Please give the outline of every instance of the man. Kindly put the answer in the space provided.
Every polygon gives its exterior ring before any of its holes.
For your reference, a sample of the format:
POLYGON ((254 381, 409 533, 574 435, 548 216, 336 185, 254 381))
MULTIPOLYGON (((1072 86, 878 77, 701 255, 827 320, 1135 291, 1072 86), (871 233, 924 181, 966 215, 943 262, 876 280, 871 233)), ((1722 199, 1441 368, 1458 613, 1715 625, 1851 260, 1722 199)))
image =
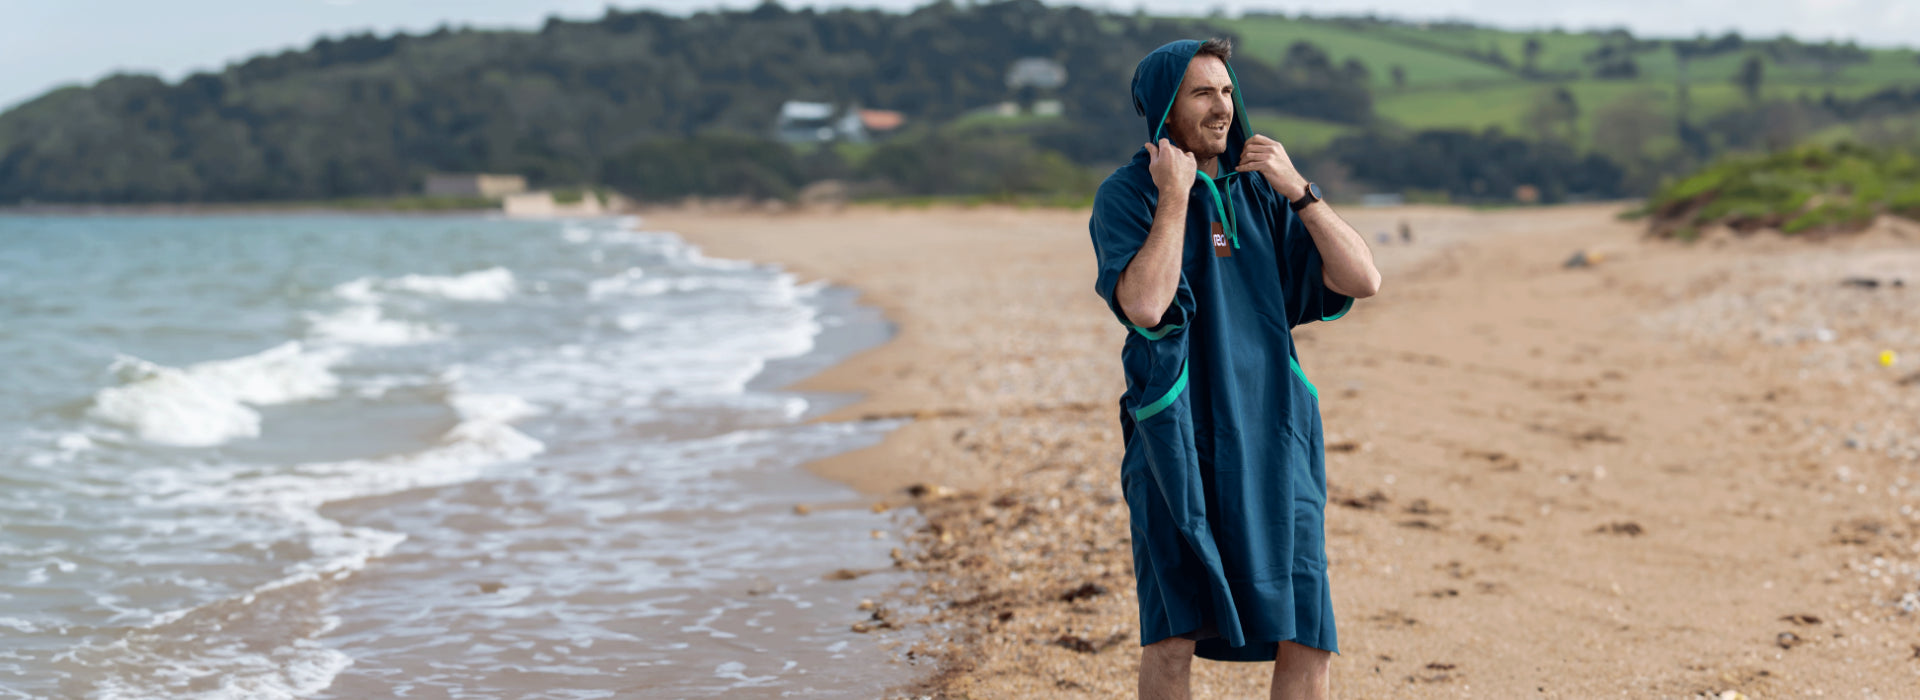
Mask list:
POLYGON ((1317 392, 1301 368, 1289 330, 1296 325, 1342 317, 1356 299, 1375 295, 1381 281, 1365 242, 1295 169, 1281 144, 1249 130, 1229 64, 1231 45, 1217 40, 1167 43, 1139 62, 1132 84, 1135 109, 1147 119, 1148 144, 1099 187, 1090 227, 1099 267, 1096 289, 1129 331, 1122 356, 1129 385, 1120 402, 1125 447, 1121 478, 1130 513, 1143 649, 1138 692, 1144 698, 1186 698, 1191 656, 1227 661, 1274 662, 1273 698, 1326 698, 1331 654, 1337 651, 1324 549, 1325 468, 1317 392))

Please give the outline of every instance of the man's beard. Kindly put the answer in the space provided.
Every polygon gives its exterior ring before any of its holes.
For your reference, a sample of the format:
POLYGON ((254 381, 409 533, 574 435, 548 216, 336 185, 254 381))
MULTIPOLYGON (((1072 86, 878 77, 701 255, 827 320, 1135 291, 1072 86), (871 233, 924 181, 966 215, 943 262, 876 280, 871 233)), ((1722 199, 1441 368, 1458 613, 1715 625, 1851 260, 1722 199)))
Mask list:
POLYGON ((1176 145, 1192 154, 1197 160, 1204 160, 1218 157, 1224 154, 1225 148, 1225 138, 1220 141, 1220 145, 1216 147, 1196 122, 1183 129, 1176 129, 1176 145))

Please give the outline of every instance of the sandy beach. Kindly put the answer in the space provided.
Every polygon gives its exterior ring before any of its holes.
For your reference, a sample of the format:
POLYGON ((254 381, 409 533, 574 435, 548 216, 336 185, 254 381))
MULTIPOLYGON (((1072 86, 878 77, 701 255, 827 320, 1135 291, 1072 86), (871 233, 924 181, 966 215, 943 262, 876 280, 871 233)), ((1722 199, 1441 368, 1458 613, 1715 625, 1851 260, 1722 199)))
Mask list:
MULTIPOLYGON (((1343 654, 1334 660, 1334 691, 1340 697, 1722 697, 1912 697, 1920 685, 1920 233, 1913 223, 1887 219, 1865 234, 1816 242, 1713 232, 1693 246, 1644 239, 1642 225, 1618 220, 1619 204, 1488 211, 1435 207, 1341 210, 1373 245, 1385 285, 1341 321, 1296 329, 1304 369, 1320 389, 1329 453, 1328 547, 1343 654), (1374 240, 1406 221, 1415 240, 1374 240), (1578 250, 1594 263, 1563 265, 1578 250)), ((913 597, 881 602, 879 645, 937 662, 938 672, 901 693, 942 697, 1119 697, 1133 694, 1138 638, 1126 508, 1118 487, 1121 328, 1092 291, 1094 269, 1084 211, 1000 208, 854 209, 773 213, 673 210, 646 213, 644 228, 678 232, 713 256, 761 260, 857 289, 899 327, 895 339, 802 382, 800 389, 859 392, 865 399, 822 420, 913 418, 877 446, 810 465, 886 504, 914 508, 898 559, 923 579, 913 597)), ((1195 697, 1265 697, 1271 666, 1195 661, 1195 697)), ((848 609, 849 625, 870 614, 848 609)))

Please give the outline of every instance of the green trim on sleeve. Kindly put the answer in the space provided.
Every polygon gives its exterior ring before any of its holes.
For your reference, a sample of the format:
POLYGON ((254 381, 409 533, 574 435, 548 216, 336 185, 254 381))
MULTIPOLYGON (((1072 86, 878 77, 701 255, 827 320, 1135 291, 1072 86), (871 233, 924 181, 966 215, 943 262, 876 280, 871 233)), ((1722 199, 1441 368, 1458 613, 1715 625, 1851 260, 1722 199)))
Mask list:
POLYGON ((1157 330, 1150 330, 1136 325, 1128 324, 1128 326, 1143 336, 1150 340, 1159 340, 1174 331, 1184 327, 1180 324, 1164 324, 1157 330))
POLYGON ((1134 412, 1134 418, 1136 422, 1144 421, 1169 407, 1185 389, 1188 381, 1188 370, 1187 363, 1183 361, 1180 372, 1175 382, 1164 395, 1150 404, 1139 409, 1134 412))
POLYGON ((1318 400, 1319 396, 1317 389, 1307 378, 1297 360, 1290 356, 1289 361, 1291 369, 1307 387, 1312 395, 1318 400))
POLYGON ((1331 321, 1336 320, 1344 316, 1353 306, 1355 300, 1351 297, 1347 297, 1341 309, 1337 312, 1329 316, 1324 316, 1319 320, 1324 321, 1331 321))

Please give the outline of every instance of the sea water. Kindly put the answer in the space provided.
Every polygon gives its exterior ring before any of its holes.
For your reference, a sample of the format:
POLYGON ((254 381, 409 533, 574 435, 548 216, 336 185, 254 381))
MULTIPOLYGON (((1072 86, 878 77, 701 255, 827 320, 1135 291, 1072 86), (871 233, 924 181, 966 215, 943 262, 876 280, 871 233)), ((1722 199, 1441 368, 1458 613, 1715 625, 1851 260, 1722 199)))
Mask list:
POLYGON ((645 231, 636 220, 522 221, 470 217, 266 216, 0 217, 0 510, 0 697, 206 698, 512 697, 871 697, 911 673, 871 637, 850 631, 858 602, 907 581, 887 571, 891 541, 868 536, 897 522, 859 507, 858 494, 805 472, 803 462, 877 442, 894 423, 809 421, 849 398, 782 391, 784 384, 886 337, 887 324, 843 289, 804 283, 772 266, 709 258, 669 232, 645 231), (839 567, 882 571, 850 582, 821 578, 839 567))

